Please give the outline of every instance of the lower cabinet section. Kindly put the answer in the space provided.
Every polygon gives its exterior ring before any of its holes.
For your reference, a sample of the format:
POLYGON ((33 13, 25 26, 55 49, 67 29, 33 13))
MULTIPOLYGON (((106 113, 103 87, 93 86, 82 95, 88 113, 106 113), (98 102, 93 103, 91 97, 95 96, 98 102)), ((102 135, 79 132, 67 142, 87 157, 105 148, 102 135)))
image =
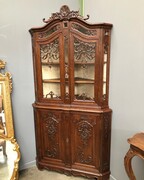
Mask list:
POLYGON ((110 163, 110 148, 111 126, 111 109, 106 112, 98 112, 94 113, 73 111, 44 109, 42 108, 34 108, 35 121, 35 125, 37 153, 37 165, 39 169, 46 169, 53 170, 69 174, 78 176, 82 176, 90 178, 95 178, 99 180, 109 180, 110 171, 109 167, 110 163))

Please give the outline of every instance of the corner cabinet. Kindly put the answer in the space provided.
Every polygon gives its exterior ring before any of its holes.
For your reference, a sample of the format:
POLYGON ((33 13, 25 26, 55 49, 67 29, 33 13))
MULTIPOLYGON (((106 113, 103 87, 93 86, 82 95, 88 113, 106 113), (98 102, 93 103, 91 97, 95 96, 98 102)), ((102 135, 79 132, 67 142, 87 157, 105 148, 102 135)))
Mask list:
POLYGON ((43 20, 46 24, 42 27, 30 29, 32 40, 34 74, 35 90, 35 101, 33 105, 34 111, 37 157, 36 159, 38 168, 43 169, 53 170, 67 174, 72 175, 98 179, 99 180, 108 180, 110 175, 110 150, 111 128, 111 110, 108 105, 109 83, 110 45, 110 41, 112 24, 105 23, 99 24, 88 24, 84 18, 80 16, 77 11, 70 11, 68 6, 63 5, 58 13, 53 13, 51 17, 47 20, 43 20))

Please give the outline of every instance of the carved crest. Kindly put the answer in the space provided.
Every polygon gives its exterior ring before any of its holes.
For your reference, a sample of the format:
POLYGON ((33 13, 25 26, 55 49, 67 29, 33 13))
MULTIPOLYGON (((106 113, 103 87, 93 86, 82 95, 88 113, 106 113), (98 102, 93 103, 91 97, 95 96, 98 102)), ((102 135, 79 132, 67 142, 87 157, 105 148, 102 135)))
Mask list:
POLYGON ((79 11, 70 11, 69 7, 66 5, 65 5, 60 8, 60 12, 52 13, 52 16, 47 20, 46 21, 44 17, 43 22, 48 23, 53 20, 57 19, 64 20, 68 20, 72 18, 79 18, 85 20, 86 20, 90 17, 88 15, 86 19, 84 19, 79 13, 79 11))

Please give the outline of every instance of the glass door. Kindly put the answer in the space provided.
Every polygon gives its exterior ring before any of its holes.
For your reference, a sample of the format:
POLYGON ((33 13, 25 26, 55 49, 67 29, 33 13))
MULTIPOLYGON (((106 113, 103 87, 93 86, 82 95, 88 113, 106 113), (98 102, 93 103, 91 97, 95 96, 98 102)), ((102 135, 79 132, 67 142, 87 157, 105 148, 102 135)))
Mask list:
POLYGON ((94 101, 95 97, 95 68, 96 50, 96 42, 89 42, 88 40, 80 39, 76 37, 74 37, 73 42, 74 40, 74 45, 73 49, 74 53, 74 101, 94 101))
POLYGON ((61 77, 60 58, 60 38, 58 37, 53 39, 50 41, 49 39, 48 43, 40 45, 40 51, 42 70, 42 74, 43 98, 54 100, 56 99, 60 99, 62 98, 61 95, 62 94, 61 83, 62 79, 59 77, 61 77))

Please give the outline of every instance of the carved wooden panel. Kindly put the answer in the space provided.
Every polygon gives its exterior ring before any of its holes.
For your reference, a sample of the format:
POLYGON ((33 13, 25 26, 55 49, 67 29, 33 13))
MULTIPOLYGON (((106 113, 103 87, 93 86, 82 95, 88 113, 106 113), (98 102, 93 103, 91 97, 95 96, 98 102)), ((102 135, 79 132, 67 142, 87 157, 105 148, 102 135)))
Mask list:
POLYGON ((60 136, 59 136, 62 130, 61 127, 61 113, 57 112, 47 111, 43 111, 41 117, 41 125, 42 127, 41 131, 43 134, 42 141, 43 139, 43 152, 45 157, 53 158, 56 159, 60 159, 61 145, 60 139, 61 140, 60 136))
POLYGON ((77 62, 86 63, 91 62, 95 62, 96 47, 96 43, 94 42, 86 42, 81 40, 77 38, 74 38, 74 61, 77 62))
POLYGON ((99 124, 98 120, 100 116, 88 114, 84 114, 74 113, 76 114, 72 114, 71 118, 72 122, 71 121, 72 135, 72 148, 73 146, 72 158, 73 164, 78 163, 79 163, 96 166, 96 161, 95 159, 97 155, 96 156, 96 152, 98 155, 97 148, 99 146, 95 145, 98 143, 97 140, 96 134, 98 133, 98 124, 99 124), (97 125, 97 121, 98 123, 97 125))
POLYGON ((51 42, 40 46, 41 54, 41 60, 44 64, 44 62, 50 63, 59 62, 59 39, 55 39, 55 40, 51 42))

